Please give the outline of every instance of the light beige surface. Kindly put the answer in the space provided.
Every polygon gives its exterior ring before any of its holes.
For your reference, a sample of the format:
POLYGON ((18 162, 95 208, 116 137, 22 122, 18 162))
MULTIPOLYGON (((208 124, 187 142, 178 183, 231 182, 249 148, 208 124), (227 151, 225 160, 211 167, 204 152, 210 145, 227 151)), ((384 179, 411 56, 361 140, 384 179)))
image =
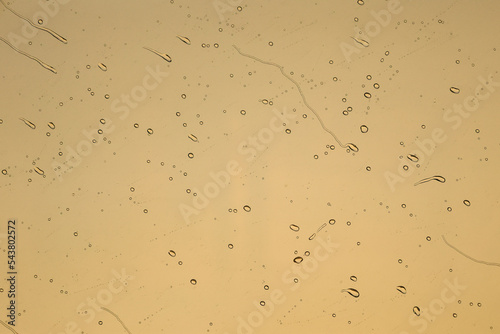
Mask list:
POLYGON ((0 278, 0 333, 188 333, 500 333, 499 277, 499 125, 500 81, 498 3, 492 0, 422 1, 247 1, 243 0, 189 1, 4 1, 0 6, 0 102, 0 278), (16 218, 16 326, 8 326, 7 309, 9 303, 7 221, 16 218), (32 21, 37 30, 7 8, 32 21))

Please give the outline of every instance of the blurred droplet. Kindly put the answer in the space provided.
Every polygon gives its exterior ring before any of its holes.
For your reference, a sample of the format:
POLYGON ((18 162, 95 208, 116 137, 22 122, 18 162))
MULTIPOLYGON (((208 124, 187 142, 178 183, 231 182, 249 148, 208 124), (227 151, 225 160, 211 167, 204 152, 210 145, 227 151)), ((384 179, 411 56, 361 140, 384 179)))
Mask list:
POLYGON ((350 288, 346 289, 342 289, 341 292, 347 292, 347 293, 355 298, 358 298, 360 295, 359 291, 353 288, 350 288))
POLYGON ((293 263, 294 262, 298 264, 300 264, 303 260, 303 258, 299 256, 300 257, 296 257, 293 259, 293 263))
POLYGON ((407 154, 407 159, 411 161, 412 162, 418 162, 419 160, 418 156, 417 156, 413 154, 409 154, 408 156, 407 154))
POLYGON ((38 167, 35 167, 34 169, 36 173, 40 175, 44 175, 44 171, 38 167))
POLYGON ((178 35, 177 38, 183 42, 188 45, 191 45, 191 42, 189 38, 182 36, 178 35))
POLYGON ((197 280, 195 279, 191 279, 190 282, 192 285, 196 285, 197 284, 197 280))
POLYGON ((355 276, 350 276, 350 280, 354 282, 357 282, 357 277, 355 276))
POLYGON ((101 63, 99 63, 98 66, 98 68, 102 70, 103 71, 107 71, 107 66, 105 64, 101 63))
POLYGON ((32 129, 36 129, 36 125, 30 121, 24 118, 18 118, 22 121, 29 127, 32 129))

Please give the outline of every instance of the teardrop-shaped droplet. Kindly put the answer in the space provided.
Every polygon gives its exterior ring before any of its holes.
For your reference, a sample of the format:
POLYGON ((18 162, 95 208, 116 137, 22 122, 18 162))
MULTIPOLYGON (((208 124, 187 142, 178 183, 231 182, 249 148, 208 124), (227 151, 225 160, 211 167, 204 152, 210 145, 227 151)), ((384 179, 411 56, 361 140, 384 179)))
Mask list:
POLYGON ((292 260, 296 263, 299 264, 303 261, 303 258, 299 256, 300 257, 296 257, 292 260))
POLYGON ((290 226, 289 226, 292 231, 298 232, 300 229, 300 227, 294 224, 290 224, 290 226))
POLYGON ((340 292, 346 292, 355 298, 358 298, 360 295, 359 291, 353 288, 347 288, 349 289, 344 289, 340 292))
POLYGON ((455 94, 459 94, 460 93, 460 89, 455 87, 451 87, 450 90, 451 92, 455 94))
POLYGON ((409 154, 408 156, 407 154, 407 159, 411 161, 412 162, 417 162, 419 161, 419 157, 413 154, 409 154))
POLYGON ((443 177, 438 175, 430 177, 426 178, 425 178, 415 183, 414 186, 431 181, 436 181, 441 183, 445 183, 446 179, 443 177))
POLYGON ((188 45, 191 45, 191 42, 189 38, 182 36, 178 35, 177 38, 183 42, 188 45))
POLYGON ((32 129, 36 129, 36 125, 30 121, 24 118, 18 118, 22 121, 29 127, 32 129))
POLYGON ((406 290, 407 291, 405 287, 403 286, 397 286, 397 289, 400 293, 405 294, 406 294, 406 290))
POLYGON ((418 306, 414 306, 413 309, 413 313, 418 316, 420 316, 421 312, 420 314, 420 308, 418 306))

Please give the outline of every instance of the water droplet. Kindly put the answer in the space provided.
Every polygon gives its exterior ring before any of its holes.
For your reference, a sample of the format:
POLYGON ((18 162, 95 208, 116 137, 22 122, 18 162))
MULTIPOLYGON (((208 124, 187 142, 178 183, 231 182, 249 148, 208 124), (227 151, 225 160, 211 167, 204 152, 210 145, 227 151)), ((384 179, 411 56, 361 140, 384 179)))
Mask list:
POLYGON ((50 122, 47 124, 50 129, 55 129, 55 124, 52 122, 50 122))
POLYGON ((194 158, 194 154, 192 153, 188 153, 188 157, 191 159, 194 158))
POLYGON ((316 236, 316 233, 313 233, 309 238, 309 240, 313 240, 316 236))
POLYGON ((150 128, 148 128, 147 131, 148 135, 152 135, 153 134, 153 130, 150 128))
POLYGON ((457 313, 453 313, 453 317, 456 318, 457 318, 458 314, 457 316, 457 313))
POLYGON ((240 111, 241 115, 246 115, 246 111, 244 110, 242 110, 240 111))
POLYGON ((38 21, 38 24, 42 25, 43 23, 43 19, 38 19, 37 23, 38 21))
POLYGON ((471 204, 469 200, 465 200, 463 201, 464 205, 468 206, 472 205, 471 204))
POLYGON ((350 280, 354 282, 357 282, 357 277, 355 276, 350 276, 350 280))
POLYGON ((7 175, 7 170, 5 169, 3 169, 2 172, 3 175, 7 175))
POLYGON ((191 42, 189 38, 187 37, 182 36, 178 35, 177 38, 183 42, 188 45, 191 45, 191 42))
POLYGON ((260 305, 263 306, 265 306, 266 302, 265 304, 265 301, 260 301, 260 305))
POLYGON ((405 294, 406 294, 407 291, 405 287, 403 286, 397 286, 397 289, 400 293, 405 294))
POLYGON ((420 308, 418 306, 414 306, 413 309, 413 313, 418 316, 420 316, 420 308))
POLYGON ((365 92, 364 95, 365 98, 371 98, 372 97, 371 93, 367 92, 365 92))
POLYGON ((298 232, 300 229, 300 227, 294 224, 290 224, 290 226, 289 226, 292 231, 298 232))
POLYGON ((187 137, 190 138, 192 141, 197 142, 198 142, 198 139, 195 135, 191 134, 187 137))
POLYGON ((360 295, 359 291, 353 288, 349 288, 347 289, 342 289, 341 292, 346 292, 355 298, 358 298, 360 295))
POLYGON ((443 183, 447 180, 444 177, 435 175, 437 176, 428 177, 430 178, 425 178, 415 183, 414 186, 431 181, 436 181, 442 183, 443 183))
POLYGON ((380 85, 378 83, 374 83, 373 86, 375 89, 379 89, 380 87, 380 85))
POLYGON ((303 258, 299 256, 300 257, 295 257, 293 260, 293 262, 297 263, 295 264, 300 264, 303 260, 303 258))
POLYGON ((358 147, 354 144, 352 143, 348 143, 347 145, 350 150, 354 152, 358 152, 359 151, 358 147))
POLYGON ((251 211, 251 207, 247 205, 246 205, 243 207, 244 211, 249 212, 251 211))
POLYGON ((29 127, 32 129, 36 129, 36 125, 30 121, 24 118, 18 118, 22 121, 29 127))
POLYGON ((418 156, 417 156, 413 154, 409 154, 408 156, 407 154, 407 159, 411 161, 412 162, 418 162, 419 160, 418 156))
POLYGON ((268 285, 264 285, 264 289, 267 290, 269 290, 269 286, 268 285))
POLYGON ((330 225, 334 225, 336 221, 335 219, 330 219, 329 222, 330 225))
POLYGON ((364 0, 357 0, 358 5, 364 5, 364 0))
POLYGON ((99 63, 98 66, 98 68, 102 70, 103 71, 107 71, 107 66, 105 64, 101 63, 99 63))
POLYGON ((285 133, 290 134, 291 133, 291 129, 287 129, 286 128, 285 133))
POLYGON ((167 61, 167 62, 171 62, 172 60, 172 58, 168 55, 164 53, 161 53, 153 49, 146 47, 143 48, 159 56, 163 59, 167 61))
POLYGON ((170 250, 168 253, 171 257, 175 257, 176 256, 176 252, 174 250, 170 250))
POLYGON ((431 241, 431 237, 429 236, 427 236, 426 239, 427 241, 431 241))
POLYGON ((368 127, 365 125, 361 125, 360 127, 360 131, 363 133, 367 133, 368 131, 368 127))
POLYGON ((360 38, 356 38, 352 37, 354 41, 361 45, 365 47, 368 47, 370 45, 368 41, 365 40, 360 38))
POLYGON ((44 175, 44 171, 38 167, 35 167, 34 169, 36 173, 40 175, 44 175))
POLYGON ((455 87, 450 87, 450 91, 455 94, 459 94, 460 93, 460 89, 455 87))
POLYGON ((196 285, 197 284, 197 280, 195 279, 191 279, 190 282, 192 285, 196 285))
POLYGON ((233 249, 234 245, 233 247, 233 244, 228 244, 228 248, 231 249, 233 249))

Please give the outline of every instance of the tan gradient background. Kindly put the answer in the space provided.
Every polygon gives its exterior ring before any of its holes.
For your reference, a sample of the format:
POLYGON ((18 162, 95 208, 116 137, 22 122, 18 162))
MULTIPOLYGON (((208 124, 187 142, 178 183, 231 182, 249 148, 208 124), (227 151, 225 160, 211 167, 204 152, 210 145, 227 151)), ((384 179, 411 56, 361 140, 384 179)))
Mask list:
POLYGON ((499 222, 499 85, 490 84, 491 94, 455 128, 444 119, 447 110, 473 96, 482 76, 500 82, 498 1, 400 1, 400 11, 370 37, 363 34, 366 24, 376 22, 372 13, 388 9, 387 1, 266 1, 258 0, 178 1, 67 1, 40 24, 36 13, 43 11, 38 1, 4 1, 9 8, 68 39, 66 45, 43 30, 31 36, 24 21, 0 4, 0 36, 7 41, 17 38, 18 49, 57 69, 57 75, 0 41, 0 171, 0 288, 0 333, 147 333, 314 333, 500 333, 498 287, 500 277, 499 222), (17 218, 17 326, 7 326, 7 220, 17 218), (208 204, 186 220, 181 211, 203 195, 211 173, 221 173, 233 159, 241 168, 208 204), (117 110, 123 95, 140 90, 150 68, 168 73, 127 116, 117 110), (421 153, 417 164, 406 158, 438 128, 447 136, 429 154, 421 153), (273 133, 254 155, 240 154, 251 136, 273 133), (320 261, 314 250, 329 238, 338 248, 320 261), (132 277, 119 292, 110 292, 109 282, 120 288, 113 273, 123 271, 132 277), (91 148, 86 156, 66 162, 80 144, 91 148), (456 281, 465 288, 454 295, 445 284, 456 281), (438 175, 447 182, 431 181, 415 186, 416 181, 438 175), (281 304, 272 303, 271 293, 282 291, 281 304), (98 142, 91 145, 83 132, 91 132, 98 142), (291 115, 289 120, 275 122, 277 114, 291 115), (170 62, 143 47, 169 55, 170 62), (359 45, 353 38, 363 38, 370 46, 359 45), (347 59, 342 49, 357 50, 347 59), (442 302, 443 289, 453 302, 442 302), (357 289, 357 299, 343 289, 357 289), (353 142, 360 151, 345 150, 353 142), (293 261, 297 256, 306 259, 298 265, 293 261), (406 287, 406 295, 397 290, 398 285, 406 287), (181 41, 177 36, 188 37, 190 44, 181 41), (398 180, 391 187, 388 175, 398 180), (20 117, 37 126, 33 130, 20 117))

